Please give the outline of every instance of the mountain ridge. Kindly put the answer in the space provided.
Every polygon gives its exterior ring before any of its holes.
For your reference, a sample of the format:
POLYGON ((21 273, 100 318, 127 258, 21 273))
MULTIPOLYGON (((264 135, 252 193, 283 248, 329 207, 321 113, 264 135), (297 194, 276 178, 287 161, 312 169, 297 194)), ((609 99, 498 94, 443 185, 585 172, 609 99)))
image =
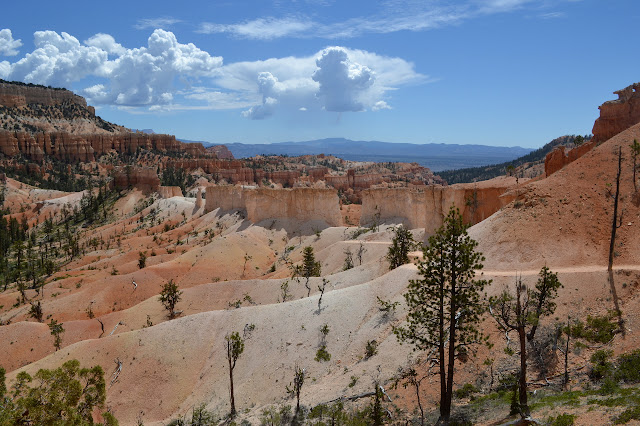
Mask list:
MULTIPOLYGON (((314 140, 296 142, 290 141, 262 144, 224 143, 233 154, 234 158, 248 158, 263 154, 284 155, 296 156, 318 154, 333 155, 347 160, 358 161, 393 162, 414 162, 436 171, 454 168, 460 168, 493 164, 511 160, 527 154, 534 150, 517 146, 509 147, 495 147, 486 145, 474 144, 465 145, 459 144, 432 143, 426 144, 396 143, 377 141, 356 141, 344 138, 326 138, 314 140)), ((204 146, 209 146, 208 142, 202 142, 204 146)), ((179 139, 184 142, 194 142, 183 139, 179 139)))

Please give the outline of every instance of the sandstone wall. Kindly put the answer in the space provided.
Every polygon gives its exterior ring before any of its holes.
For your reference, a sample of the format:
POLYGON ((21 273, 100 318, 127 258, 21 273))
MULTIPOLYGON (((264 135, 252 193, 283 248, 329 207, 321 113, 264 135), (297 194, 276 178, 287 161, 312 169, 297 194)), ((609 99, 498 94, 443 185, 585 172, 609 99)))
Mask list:
POLYGON ((588 152, 596 146, 598 142, 592 139, 591 141, 572 149, 565 153, 565 146, 560 146, 556 148, 545 157, 545 174, 547 177, 564 167, 566 165, 576 160, 588 152))
POLYGON ((607 140, 615 135, 640 122, 640 83, 636 83, 614 93, 620 97, 616 100, 606 102, 599 107, 600 113, 600 117, 595 121, 592 132, 596 142, 602 142, 607 140))
POLYGON ((205 207, 207 213, 219 207, 223 212, 236 209, 245 210, 249 221, 255 223, 268 219, 282 218, 303 221, 321 220, 332 226, 340 226, 342 223, 337 192, 333 189, 303 188, 282 189, 262 188, 245 188, 238 186, 211 186, 206 188, 205 207))
POLYGON ((158 189, 159 196, 164 199, 170 198, 175 196, 179 196, 182 197, 183 195, 182 190, 180 187, 176 186, 160 186, 158 189))
POLYGON ((490 182, 478 187, 473 184, 460 184, 449 186, 432 185, 422 188, 375 188, 362 191, 362 204, 360 224, 364 226, 369 226, 376 220, 383 222, 391 220, 398 221, 410 229, 425 228, 426 234, 431 235, 443 224, 443 220, 452 205, 458 208, 462 214, 465 222, 475 224, 485 219, 507 204, 515 199, 515 194, 506 192, 512 186, 512 182, 490 182))

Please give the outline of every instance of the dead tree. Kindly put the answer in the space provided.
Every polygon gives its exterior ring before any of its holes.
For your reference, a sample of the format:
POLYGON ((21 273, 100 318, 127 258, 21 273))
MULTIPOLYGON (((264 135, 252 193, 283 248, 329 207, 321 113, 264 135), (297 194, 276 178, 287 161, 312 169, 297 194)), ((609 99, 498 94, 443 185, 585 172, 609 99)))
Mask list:
POLYGON ((614 281, 614 276, 612 267, 615 253, 616 230, 622 226, 623 216, 623 211, 618 215, 619 196, 620 188, 620 182, 622 159, 622 154, 621 147, 619 147, 618 156, 618 166, 616 178, 616 183, 615 194, 609 194, 614 200, 614 207, 613 211, 611 233, 608 263, 608 273, 610 288, 614 302, 615 309, 618 316, 618 323, 623 336, 625 331, 623 323, 622 314, 620 308, 614 281))

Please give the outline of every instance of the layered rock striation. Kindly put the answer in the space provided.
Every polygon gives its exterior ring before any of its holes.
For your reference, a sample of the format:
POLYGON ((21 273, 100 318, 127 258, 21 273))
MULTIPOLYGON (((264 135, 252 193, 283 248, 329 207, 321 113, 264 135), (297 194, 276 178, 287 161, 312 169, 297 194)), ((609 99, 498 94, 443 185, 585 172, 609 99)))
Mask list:
POLYGON ((20 154, 33 161, 42 162, 46 155, 62 161, 77 162, 88 162, 95 161, 99 156, 112 152, 132 154, 138 149, 156 150, 163 153, 183 153, 194 156, 205 154, 205 149, 200 143, 189 144, 178 141, 171 135, 135 133, 101 134, 94 134, 78 135, 60 132, 44 133, 36 133, 0 131, 0 153, 10 157, 20 154))
POLYGON ((67 103, 75 104, 88 109, 86 100, 70 91, 65 89, 55 89, 39 85, 5 81, 0 79, 0 104, 9 107, 24 107, 30 104, 38 104, 50 106, 57 105, 61 105, 67 103))

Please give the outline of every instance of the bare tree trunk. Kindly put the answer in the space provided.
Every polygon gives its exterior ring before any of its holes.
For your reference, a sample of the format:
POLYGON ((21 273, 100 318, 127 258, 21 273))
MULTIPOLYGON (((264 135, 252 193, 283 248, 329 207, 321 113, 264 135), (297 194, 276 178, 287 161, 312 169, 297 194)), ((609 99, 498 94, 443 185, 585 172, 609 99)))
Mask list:
POLYGON ((565 358, 564 373, 563 386, 565 389, 569 382, 568 367, 568 357, 570 341, 570 337, 571 333, 570 328, 570 319, 568 319, 567 325, 568 329, 564 357, 565 358))
POLYGON ((526 344, 526 334, 524 325, 518 325, 518 333, 520 345, 520 366, 519 389, 519 397, 520 413, 523 418, 529 417, 530 411, 528 406, 527 381, 526 344))
MULTIPOLYGON (((236 413, 234 394, 233 373, 233 368, 232 359, 230 355, 228 358, 229 366, 230 388, 230 400, 231 406, 230 413, 230 417, 233 418, 235 417, 236 413)), ((227 342, 227 345, 230 345, 230 342, 227 342)), ((230 351, 231 350, 229 346, 228 351, 230 351)))
POLYGON ((625 335, 625 331, 623 323, 622 314, 620 308, 614 281, 614 276, 612 268, 615 250, 615 244, 616 232, 622 223, 622 214, 618 215, 619 193, 622 157, 621 154, 621 147, 619 147, 618 158, 618 167, 616 179, 616 189, 614 197, 614 208, 612 220, 611 236, 610 243, 608 265, 608 274, 610 286, 616 312, 618 316, 618 324, 623 336, 625 335))

